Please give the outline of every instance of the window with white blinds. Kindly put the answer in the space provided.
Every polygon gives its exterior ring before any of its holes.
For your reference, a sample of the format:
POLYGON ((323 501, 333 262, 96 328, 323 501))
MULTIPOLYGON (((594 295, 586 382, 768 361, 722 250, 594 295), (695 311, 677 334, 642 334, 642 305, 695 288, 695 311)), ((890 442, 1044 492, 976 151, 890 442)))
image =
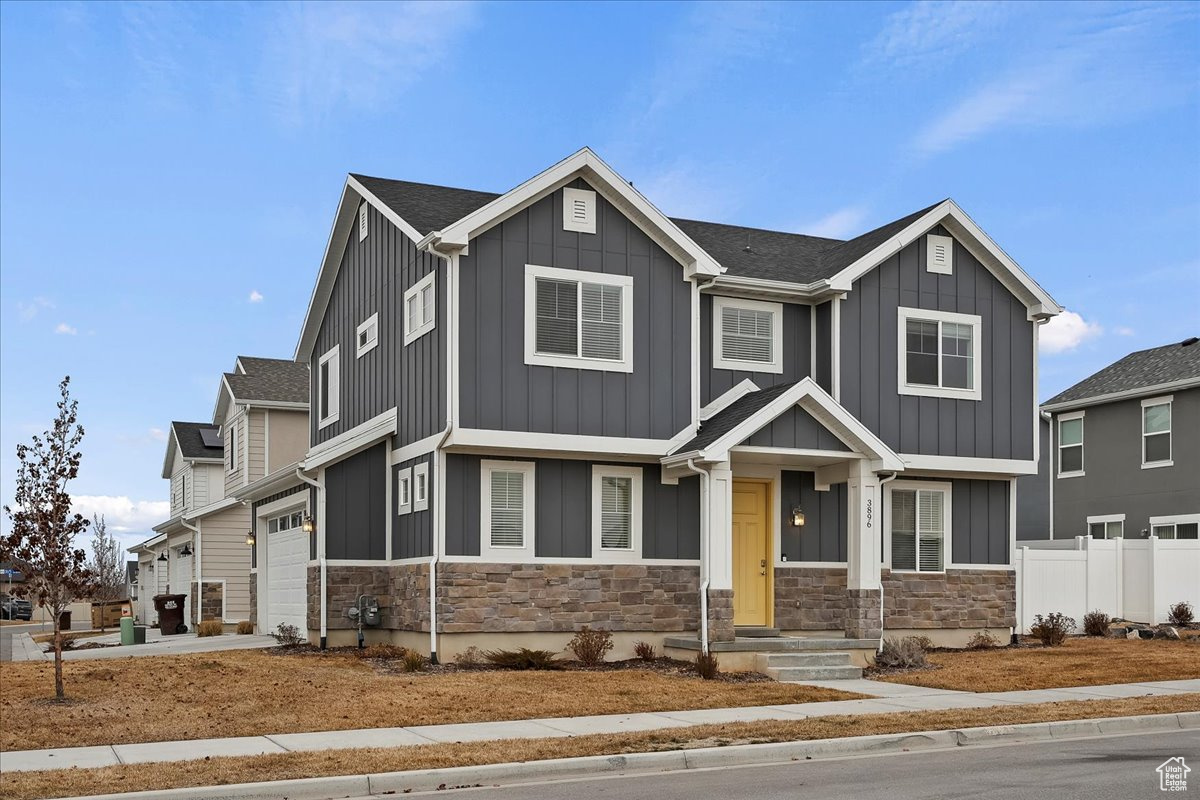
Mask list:
POLYGON ((632 372, 632 278, 528 265, 526 273, 526 364, 632 372))
POLYGON ((713 339, 714 367, 753 372, 782 373, 782 304, 720 297, 713 297, 713 339))
POLYGON ((481 553, 486 556, 490 550, 500 558, 518 556, 525 558, 532 554, 533 536, 534 464, 529 462, 501 461, 483 461, 481 479, 481 531, 483 539, 481 553), (527 551, 518 554, 512 551, 527 551))
POLYGON ((592 523, 593 557, 608 560, 638 560, 641 555, 642 468, 605 465, 593 467, 592 523))
POLYGON ((891 492, 891 566, 892 570, 931 572, 944 572, 947 520, 946 491, 941 489, 922 489, 894 488, 891 492))

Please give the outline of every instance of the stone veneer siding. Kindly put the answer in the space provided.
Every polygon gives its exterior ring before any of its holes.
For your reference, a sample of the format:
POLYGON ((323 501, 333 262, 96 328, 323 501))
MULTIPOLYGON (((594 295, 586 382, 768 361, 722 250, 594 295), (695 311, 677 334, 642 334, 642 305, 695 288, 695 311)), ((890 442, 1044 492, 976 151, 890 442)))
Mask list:
POLYGON ((223 584, 214 582, 205 582, 203 587, 200 610, 200 621, 211 620, 223 620, 223 584))
MULTIPOLYGON (((257 607, 257 573, 251 573, 249 577, 249 582, 248 586, 249 590, 249 621, 257 627, 258 626, 257 607)), ((266 631, 257 631, 264 634, 266 631)))
POLYGON ((736 637, 734 622, 733 595, 733 589, 710 589, 708 591, 708 638, 709 642, 720 641, 733 641, 736 637))
POLYGON ((856 639, 876 639, 881 636, 880 591, 872 589, 859 589, 857 590, 847 590, 848 605, 844 623, 844 632, 847 638, 856 639))

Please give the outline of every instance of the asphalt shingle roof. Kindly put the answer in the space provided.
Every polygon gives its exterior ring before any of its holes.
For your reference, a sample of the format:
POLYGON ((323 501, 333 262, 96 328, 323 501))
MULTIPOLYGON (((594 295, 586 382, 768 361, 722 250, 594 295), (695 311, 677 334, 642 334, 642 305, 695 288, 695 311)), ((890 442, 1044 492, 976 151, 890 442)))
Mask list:
MULTIPOLYGON (((847 241, 799 234, 686 219, 671 219, 677 226, 722 265, 729 275, 802 283, 830 277, 902 230, 938 204, 934 204, 847 241)), ((497 198, 499 194, 352 174, 368 190, 423 235, 448 226, 497 198)))
MULTIPOLYGON (((186 459, 206 458, 219 460, 223 458, 223 447, 206 447, 200 435, 200 429, 209 429, 215 433, 219 427, 211 423, 172 421, 172 427, 182 456, 186 459)), ((217 436, 218 442, 221 437, 217 436)))
POLYGON ((272 359, 242 356, 238 359, 247 373, 226 373, 225 377, 237 401, 263 401, 307 403, 309 399, 309 371, 306 364, 283 359, 272 359))
POLYGON ((1200 379, 1200 344, 1194 336, 1182 342, 1135 352, 1130 354, 1053 397, 1042 405, 1054 405, 1085 400, 1099 396, 1142 389, 1188 379, 1200 379))
POLYGON ((712 417, 702 423, 697 435, 691 440, 679 448, 674 452, 681 453, 702 450, 733 430, 775 399, 794 387, 795 383, 786 383, 746 394, 712 417))

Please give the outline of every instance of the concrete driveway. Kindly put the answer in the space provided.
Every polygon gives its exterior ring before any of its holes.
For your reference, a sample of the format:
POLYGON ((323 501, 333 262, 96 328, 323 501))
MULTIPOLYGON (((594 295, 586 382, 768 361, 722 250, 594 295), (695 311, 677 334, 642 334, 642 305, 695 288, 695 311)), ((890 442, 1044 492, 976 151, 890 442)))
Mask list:
MULTIPOLYGON (((134 646, 113 646, 89 649, 63 651, 64 661, 93 660, 117 658, 184 654, 247 649, 263 649, 277 645, 273 637, 265 635, 248 635, 226 634, 219 636, 199 637, 192 633, 168 636, 162 636, 158 629, 147 629, 147 644, 134 646)), ((0 646, 3 650, 0 654, 8 656, 7 660, 19 661, 32 660, 52 660, 51 654, 41 652, 42 645, 33 645, 27 632, 4 633, 0 646)), ((120 632, 85 638, 81 642, 115 645, 120 644, 120 632)))

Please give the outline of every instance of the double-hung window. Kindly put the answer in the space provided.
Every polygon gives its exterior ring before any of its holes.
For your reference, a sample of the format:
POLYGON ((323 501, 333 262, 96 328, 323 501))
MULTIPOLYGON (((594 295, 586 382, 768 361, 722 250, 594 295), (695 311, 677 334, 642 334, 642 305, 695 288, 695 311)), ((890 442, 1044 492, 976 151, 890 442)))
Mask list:
POLYGON ((782 361, 782 304, 721 297, 713 297, 713 367, 718 368, 755 372, 781 374, 783 370, 782 361))
POLYGON ((941 572, 945 569, 949 522, 949 489, 943 486, 924 488, 914 484, 904 484, 890 489, 890 564, 893 571, 941 572))
POLYGON ((318 427, 323 428, 339 420, 340 400, 339 394, 340 378, 339 372, 340 368, 340 345, 336 345, 319 358, 318 363, 317 387, 318 391, 317 403, 318 407, 318 427))
POLYGON ((632 346, 632 277, 528 265, 526 269, 525 340, 525 363, 532 365, 625 372, 633 371, 632 346))
POLYGON ((1110 539, 1123 538, 1125 515, 1121 514, 1092 516, 1087 517, 1088 531, 1090 537, 1094 539, 1110 539))
POLYGON ((1172 397, 1161 397, 1142 401, 1142 467, 1147 468, 1172 466, 1172 397))
POLYGON ((641 556, 642 522, 642 468, 602 465, 593 467, 592 494, 592 552, 595 559, 609 562, 638 560, 641 556))
POLYGON ((981 317, 974 315, 906 308, 900 308, 898 316, 898 390, 900 394, 978 400, 982 399, 981 317))
POLYGON ((234 473, 238 468, 238 439, 237 435, 238 431, 238 423, 236 419, 227 422, 227 434, 226 438, 229 455, 229 471, 234 473))
POLYGON ((1084 411, 1061 415, 1058 419, 1058 477, 1064 477, 1084 476, 1084 411))
POLYGON ((528 462, 483 460, 481 464, 481 552, 483 556, 508 561, 528 558, 533 555, 534 527, 534 463, 528 462))
POLYGON ((406 346, 432 330, 436 323, 436 272, 431 272, 407 290, 404 296, 404 342, 406 346))

